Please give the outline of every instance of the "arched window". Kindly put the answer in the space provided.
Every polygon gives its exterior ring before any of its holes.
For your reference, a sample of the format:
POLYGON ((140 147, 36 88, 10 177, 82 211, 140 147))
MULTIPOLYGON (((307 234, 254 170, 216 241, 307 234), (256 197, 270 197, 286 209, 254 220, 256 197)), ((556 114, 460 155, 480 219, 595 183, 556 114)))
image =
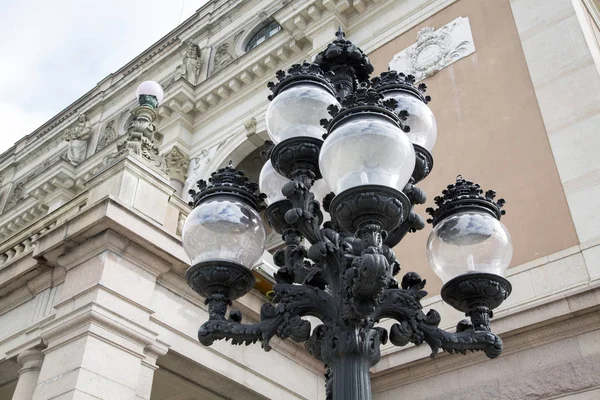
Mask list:
POLYGON ((245 51, 247 52, 251 50, 263 42, 268 39, 281 30, 280 25, 275 21, 270 21, 259 29, 248 41, 245 47, 245 51))

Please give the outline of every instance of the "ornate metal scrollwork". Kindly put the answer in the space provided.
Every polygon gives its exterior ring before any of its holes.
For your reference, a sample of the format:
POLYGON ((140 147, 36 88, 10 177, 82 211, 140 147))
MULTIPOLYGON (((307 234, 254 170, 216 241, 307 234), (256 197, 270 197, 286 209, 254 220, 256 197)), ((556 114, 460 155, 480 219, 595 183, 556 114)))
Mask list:
MULTIPOLYGON (((426 194, 414 184, 427 176, 433 163, 431 153, 416 146, 418 160, 411 180, 402 191, 378 185, 362 186, 324 197, 325 210, 331 213, 332 220, 323 224, 321 206, 310 189, 315 180, 320 178, 318 159, 321 141, 317 139, 297 138, 282 141, 269 153, 274 169, 291 180, 281 189, 287 200, 275 202, 267 208, 265 216, 270 226, 283 236, 285 247, 273 255, 278 268, 272 301, 262 306, 259 323, 241 324, 241 312, 232 309, 226 318, 228 305, 247 290, 248 274, 231 267, 223 274, 218 265, 190 269, 188 280, 195 290, 206 296, 210 318, 199 329, 198 336, 201 343, 208 345, 219 339, 231 340, 233 344, 248 344, 260 341, 265 350, 271 350, 270 341, 274 336, 306 343, 307 351, 326 364, 327 399, 366 400, 371 399, 369 369, 380 360, 380 345, 389 341, 397 346, 429 344, 433 357, 440 349, 452 353, 482 351, 492 359, 502 352, 502 340, 488 329, 492 311, 510 294, 510 284, 504 279, 485 274, 449 281, 441 292, 444 299, 471 318, 458 323, 455 333, 439 329, 440 315, 434 310, 423 312, 421 301, 427 294, 424 280, 414 272, 405 273, 400 286, 395 278, 401 268, 392 249, 406 234, 424 228, 424 221, 412 207, 425 203, 426 194), (388 331, 375 325, 385 317, 397 321, 388 331), (312 330, 306 316, 316 317, 322 322, 312 330), (311 244, 307 249, 303 244, 303 238, 311 244)), ((339 107, 331 106, 329 110, 333 119, 320 121, 328 129, 354 113, 379 113, 407 131, 401 122, 406 115, 391 112, 397 104, 388 100, 366 83, 368 75, 373 69, 366 56, 339 31, 336 40, 315 58, 318 65, 305 63, 278 74, 279 83, 270 86, 275 94, 290 82, 300 79, 326 81, 330 70, 339 75, 332 81, 339 96, 347 94, 339 107)), ((493 201, 495 193, 488 191, 483 199, 480 186, 460 179, 435 200, 442 212, 430 210, 434 219, 454 207, 483 209, 498 216, 504 200, 493 201)), ((243 174, 224 168, 212 176, 212 183, 224 182, 224 186, 207 189, 194 198, 232 190, 256 203, 260 198, 254 198, 256 189, 243 174)), ((425 100, 425 86, 413 87, 414 78, 390 74, 383 77, 403 80, 397 84, 412 88, 425 100)))
MULTIPOLYGON (((327 365, 328 392, 345 390, 335 381, 348 362, 366 370, 380 359, 379 346, 389 340, 396 346, 427 343, 431 347, 433 356, 441 349, 451 353, 464 353, 468 351, 483 351, 490 358, 497 357, 502 350, 502 340, 479 323, 460 322, 455 333, 439 329, 440 317, 434 309, 425 314, 419 301, 428 294, 423 289, 426 282, 415 273, 404 274, 400 287, 394 277, 401 270, 393 252, 384 242, 388 233, 378 224, 368 224, 352 234, 342 229, 334 229, 331 222, 320 228, 322 218, 319 204, 310 191, 307 177, 300 173, 283 189, 289 200, 285 205, 270 206, 269 221, 275 221, 286 241, 286 248, 275 253, 275 260, 280 267, 274 291, 273 304, 264 304, 260 314, 260 322, 246 325, 241 323, 241 315, 234 309, 227 319, 223 310, 224 299, 218 296, 208 297, 209 310, 216 308, 222 311, 210 312, 210 319, 199 330, 199 341, 207 346, 220 339, 231 339, 234 344, 248 344, 260 341, 265 350, 269 350, 271 337, 289 338, 300 342, 305 341, 309 352, 327 365), (384 318, 392 318, 397 321, 388 332, 375 324, 384 318), (310 323, 301 317, 311 315, 323 321, 310 335, 310 323), (301 244, 302 236, 311 238, 312 246, 307 250, 301 244)), ((409 217, 400 217, 403 223, 409 217)), ((415 197, 424 194, 416 191, 415 197)))

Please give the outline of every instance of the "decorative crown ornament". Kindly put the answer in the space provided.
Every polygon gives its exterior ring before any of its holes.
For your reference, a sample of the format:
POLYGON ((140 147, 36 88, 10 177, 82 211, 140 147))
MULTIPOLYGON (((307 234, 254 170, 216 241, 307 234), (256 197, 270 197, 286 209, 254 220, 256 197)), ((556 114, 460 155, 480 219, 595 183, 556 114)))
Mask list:
POLYGON ((315 58, 315 63, 320 65, 321 69, 326 72, 334 70, 336 66, 342 65, 351 66, 358 82, 364 82, 368 80, 370 74, 375 70, 369 59, 361 49, 345 38, 345 34, 340 27, 336 33, 336 39, 331 43, 321 52, 315 58))
POLYGON ((442 196, 435 196, 434 201, 438 208, 436 209, 429 207, 425 211, 433 217, 426 221, 434 226, 449 215, 463 211, 483 211, 487 212, 499 220, 507 212, 501 208, 505 205, 506 201, 501 198, 495 201, 496 193, 494 190, 488 190, 484 192, 480 185, 465 179, 459 174, 456 179, 456 183, 448 185, 446 189, 442 191, 442 196))
POLYGON ((328 133, 322 136, 326 139, 331 129, 338 122, 355 113, 364 111, 367 109, 372 112, 378 112, 386 115, 392 119, 405 132, 410 132, 410 127, 401 123, 408 118, 408 113, 404 110, 398 113, 394 113, 398 103, 394 98, 387 99, 367 82, 362 82, 357 85, 356 90, 343 98, 340 102, 341 108, 335 105, 331 105, 327 108, 328 112, 332 117, 332 119, 323 119, 319 122, 324 128, 328 129, 328 133))
POLYGON ((424 41, 434 36, 435 28, 431 27, 425 27, 421 29, 420 29, 417 34, 417 40, 420 41, 424 41))
POLYGON ((381 72, 380 76, 372 78, 371 81, 372 87, 379 92, 385 92, 393 89, 406 91, 414 95, 426 104, 428 104, 431 100, 431 96, 425 94, 427 87, 426 83, 421 83, 415 86, 416 78, 414 75, 406 75, 393 70, 381 72))
POLYGON ((247 203, 258 211, 262 211, 265 207, 264 202, 266 195, 259 192, 259 187, 257 183, 250 181, 243 171, 237 170, 233 167, 231 160, 227 166, 212 173, 208 181, 200 180, 196 184, 199 190, 190 189, 189 192, 193 199, 188 205, 195 207, 202 201, 209 197, 223 195, 234 195, 247 203))
POLYGON ((286 71, 278 70, 275 75, 279 82, 268 82, 267 86, 273 93, 267 97, 271 101, 283 90, 293 84, 304 82, 309 82, 319 84, 327 90, 333 95, 334 93, 333 87, 328 79, 334 74, 330 72, 325 73, 318 64, 310 63, 305 61, 301 64, 294 64, 286 71))

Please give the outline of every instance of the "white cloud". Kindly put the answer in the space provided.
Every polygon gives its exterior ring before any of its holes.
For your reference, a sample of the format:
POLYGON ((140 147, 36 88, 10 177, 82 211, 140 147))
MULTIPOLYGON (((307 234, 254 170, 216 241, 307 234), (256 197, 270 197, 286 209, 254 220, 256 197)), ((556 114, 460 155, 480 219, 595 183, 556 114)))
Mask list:
POLYGON ((100 1, 83 0, 4 0, 0 20, 0 48, 4 61, 0 66, 0 117, 3 127, 0 137, 0 152, 5 151, 21 137, 31 132, 95 86, 97 82, 124 65, 166 34, 202 6, 207 0, 107 0, 100 1))

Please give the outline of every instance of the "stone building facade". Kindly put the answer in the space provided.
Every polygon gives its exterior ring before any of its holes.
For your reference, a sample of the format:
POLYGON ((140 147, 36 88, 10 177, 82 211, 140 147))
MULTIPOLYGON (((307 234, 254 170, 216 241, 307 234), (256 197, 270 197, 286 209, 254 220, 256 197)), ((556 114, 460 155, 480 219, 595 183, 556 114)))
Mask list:
MULTIPOLYGON (((433 198, 458 172, 495 190, 508 200, 505 224, 512 234, 515 252, 508 274, 514 294, 496 311, 492 326, 505 342, 504 355, 492 361, 477 353, 461 356, 440 355, 432 361, 427 348, 384 346, 381 361, 372 370, 374 399, 600 399, 600 176, 600 90, 599 9, 597 0, 212 0, 169 34, 0 156, 0 400, 93 399, 141 400, 242 399, 325 399, 323 366, 311 358, 300 344, 276 340, 270 353, 264 353, 259 345, 240 347, 221 342, 205 348, 195 339, 198 326, 208 317, 203 299, 188 288, 183 277, 189 261, 181 246, 181 226, 189 211, 187 189, 229 160, 255 176, 261 166, 260 152, 267 137, 264 120, 268 82, 277 70, 311 58, 330 42, 338 26, 371 57, 377 72, 400 66, 428 83, 439 132, 433 172, 420 186, 433 198), (162 84, 166 97, 159 107, 154 146, 162 162, 160 169, 133 155, 114 155, 132 119, 137 84, 150 79, 162 84)), ((443 326, 452 327, 462 316, 441 301, 441 282, 429 269, 424 254, 428 228, 407 238, 395 249, 404 271, 415 270, 428 279, 429 295, 423 305, 440 311, 443 326)), ((273 265, 267 253, 256 271, 258 286, 236 304, 248 320, 256 319, 272 280, 273 265)), ((278 237, 269 238, 270 249, 280 245, 278 237)))

